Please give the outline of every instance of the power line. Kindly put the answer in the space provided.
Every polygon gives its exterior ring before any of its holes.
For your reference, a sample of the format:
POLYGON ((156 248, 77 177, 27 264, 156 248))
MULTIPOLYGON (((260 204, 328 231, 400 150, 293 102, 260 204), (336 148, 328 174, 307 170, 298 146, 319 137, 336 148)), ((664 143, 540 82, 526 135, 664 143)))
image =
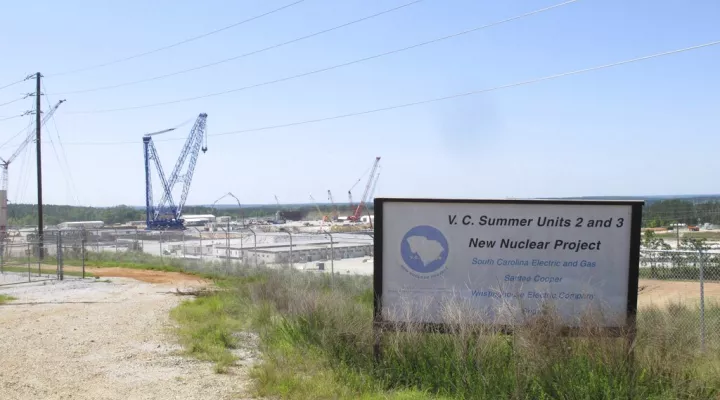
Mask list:
MULTIPOLYGON (((48 134, 54 153, 63 174, 67 173, 66 186, 70 189, 72 197, 74 198, 76 205, 80 205, 79 199, 77 195, 77 191, 66 154, 55 119, 53 113, 51 117, 56 136, 60 147, 60 151, 65 164, 64 168, 56 149, 52 139, 52 135, 48 134)), ((48 109, 51 109, 51 102, 48 96, 45 94, 45 98, 48 109)), ((44 82, 43 83, 43 90, 47 93, 44 82)))
POLYGON ((31 94, 26 94, 26 95, 20 98, 15 99, 5 103, 1 103, 0 106, 3 106, 15 103, 16 102, 23 100, 29 97, 30 95, 31 94))
POLYGON ((0 122, 8 120, 22 117, 27 115, 27 113, 23 113, 18 115, 6 117, 0 118, 0 122))
POLYGON ((108 86, 58 93, 57 94, 61 95, 85 93, 111 89, 153 81, 170 77, 214 66, 258 54, 317 36, 359 23, 374 18, 399 10, 418 3, 424 0, 415 0, 408 3, 395 7, 349 22, 330 28, 297 38, 260 49, 214 62, 174 72, 143 79, 108 86))
POLYGON ((110 112, 124 111, 161 106, 185 102, 228 94, 287 81, 336 69, 398 53, 438 42, 492 27, 526 17, 530 16, 574 3, 579 0, 571 0, 548 7, 529 12, 499 21, 430 40, 412 45, 335 65, 307 72, 273 80, 219 92, 169 101, 129 107, 99 110, 69 112, 73 114, 102 113, 110 112))
POLYGON ((244 24, 270 15, 304 2, 306 0, 299 0, 294 2, 264 13, 206 33, 193 37, 168 45, 148 51, 112 61, 68 71, 45 75, 48 76, 58 76, 76 73, 99 68, 131 60, 179 46, 224 31, 244 24))
POLYGON ((30 77, 29 75, 28 77, 5 85, 4 86, 0 86, 0 90, 10 87, 23 82, 29 79, 30 77))
MULTIPOLYGON (((335 120, 416 106, 484 93, 542 82, 619 66, 628 64, 714 46, 720 44, 720 40, 702 44, 625 60, 616 62, 547 76, 488 88, 408 103, 327 117, 282 124, 226 132, 207 135, 210 136, 220 136, 262 131, 335 120)), ((87 142, 67 143, 75 145, 108 145, 137 144, 136 140, 122 142, 87 142)), ((187 138, 168 138, 155 141, 167 141, 183 140, 187 138)))
MULTIPOLYGON (((27 126, 19 131, 9 139, 1 145, 0 144, 0 149, 1 149, 7 146, 10 142, 23 133, 27 132, 30 128, 34 122, 34 121, 35 120, 31 119, 27 126)), ((29 115, 33 113, 28 113, 24 115, 29 115)))

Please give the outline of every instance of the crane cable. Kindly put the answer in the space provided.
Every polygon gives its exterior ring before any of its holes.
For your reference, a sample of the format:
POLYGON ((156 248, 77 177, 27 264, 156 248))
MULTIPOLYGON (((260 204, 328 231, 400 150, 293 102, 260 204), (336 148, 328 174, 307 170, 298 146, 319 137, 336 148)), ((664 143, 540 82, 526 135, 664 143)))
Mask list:
MULTIPOLYGON (((67 188, 70 189, 70 195, 74 198, 76 205, 80 205, 79 199, 77 195, 77 191, 69 164, 59 131, 57 127, 56 120, 53 113, 51 117, 53 125, 60 149, 65 165, 63 167, 63 163, 59 157, 52 138, 52 134, 48 133, 48 137, 51 143, 52 148, 66 183, 67 188), (63 175, 67 174, 67 178, 63 175)), ((45 98, 48 109, 51 111, 52 105, 48 95, 46 94, 45 98)), ((44 82, 42 84, 44 93, 47 93, 47 91, 44 82)))

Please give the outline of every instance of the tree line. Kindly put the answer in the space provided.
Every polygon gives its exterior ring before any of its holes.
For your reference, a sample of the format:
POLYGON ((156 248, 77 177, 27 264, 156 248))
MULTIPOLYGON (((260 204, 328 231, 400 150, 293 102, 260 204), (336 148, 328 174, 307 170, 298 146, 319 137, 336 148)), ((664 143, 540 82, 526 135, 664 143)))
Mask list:
POLYGON ((656 227, 666 227, 676 223, 691 225, 697 225, 707 223, 716 224, 720 224, 720 200, 716 200, 678 199, 669 199, 647 202, 643 210, 643 226, 651 228, 656 227))
MULTIPOLYGON (((720 224, 720 199, 669 199, 648 201, 643 210, 643 227, 664 227, 676 223, 695 225, 705 223, 720 224)), ((44 222, 49 225, 55 225, 62 222, 73 221, 102 221, 108 224, 117 224, 133 221, 145 220, 145 209, 123 205, 112 207, 85 207, 61 205, 44 205, 44 222)), ((227 208, 227 206, 216 209, 205 206, 186 206, 183 214, 212 214, 218 216, 224 216, 228 215, 234 218, 268 218, 274 215, 278 209, 277 205, 256 206, 227 208)), ((37 206, 33 204, 8 204, 9 226, 28 226, 37 224, 37 206)), ((307 204, 295 206, 283 206, 279 208, 297 210, 311 218, 321 218, 315 205, 307 204)), ((354 211, 349 204, 338 204, 337 208, 340 215, 348 215, 354 211)), ((330 204, 323 204, 319 206, 321 214, 330 214, 332 210, 330 204)))
MULTIPOLYGON (((145 221, 145 209, 124 205, 109 207, 89 207, 62 205, 55 205, 45 204, 43 208, 44 224, 49 225, 56 225, 63 222, 80 221, 103 221, 106 225, 121 224, 130 221, 145 221)), ((236 207, 232 208, 222 207, 217 209, 205 206, 186 206, 183 211, 183 215, 200 214, 212 214, 216 216, 230 216, 237 220, 241 217, 250 218, 271 218, 278 209, 277 205, 264 205, 262 206, 252 206, 240 208, 236 207)), ((8 204, 8 226, 32 226, 37 225, 37 204, 17 204, 8 204)), ((300 205, 298 206, 280 206, 284 210, 298 210, 303 215, 313 218, 320 218, 317 209, 314 205, 300 205)), ((338 213, 342 215, 347 215, 351 209, 347 203, 343 205, 337 205, 338 213)), ((330 205, 319 205, 321 213, 329 215, 332 211, 330 205)))

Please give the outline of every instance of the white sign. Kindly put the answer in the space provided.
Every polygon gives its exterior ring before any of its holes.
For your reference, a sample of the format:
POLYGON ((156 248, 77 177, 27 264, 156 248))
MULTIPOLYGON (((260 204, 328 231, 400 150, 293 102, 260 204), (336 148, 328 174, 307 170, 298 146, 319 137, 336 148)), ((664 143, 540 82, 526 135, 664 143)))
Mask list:
POLYGON ((381 289, 381 316, 384 321, 446 323, 461 314, 465 322, 504 325, 521 322, 527 318, 539 314, 544 307, 551 306, 567 326, 578 327, 581 319, 593 315, 596 323, 608 327, 625 326, 628 309, 628 294, 631 251, 631 226, 633 203, 616 204, 591 202, 501 202, 403 201, 399 199, 379 199, 381 242, 380 267, 382 278, 381 289))

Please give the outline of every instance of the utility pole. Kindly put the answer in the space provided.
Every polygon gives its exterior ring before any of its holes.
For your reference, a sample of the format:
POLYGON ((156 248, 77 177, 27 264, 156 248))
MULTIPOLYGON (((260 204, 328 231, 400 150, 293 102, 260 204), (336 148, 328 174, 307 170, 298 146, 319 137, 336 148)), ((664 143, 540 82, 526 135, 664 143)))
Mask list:
POLYGON ((42 184, 42 169, 41 146, 41 73, 37 71, 36 76, 36 147, 37 169, 37 192, 38 214, 38 244, 39 248, 38 253, 39 259, 41 262, 44 258, 43 229, 44 228, 43 215, 42 184))

